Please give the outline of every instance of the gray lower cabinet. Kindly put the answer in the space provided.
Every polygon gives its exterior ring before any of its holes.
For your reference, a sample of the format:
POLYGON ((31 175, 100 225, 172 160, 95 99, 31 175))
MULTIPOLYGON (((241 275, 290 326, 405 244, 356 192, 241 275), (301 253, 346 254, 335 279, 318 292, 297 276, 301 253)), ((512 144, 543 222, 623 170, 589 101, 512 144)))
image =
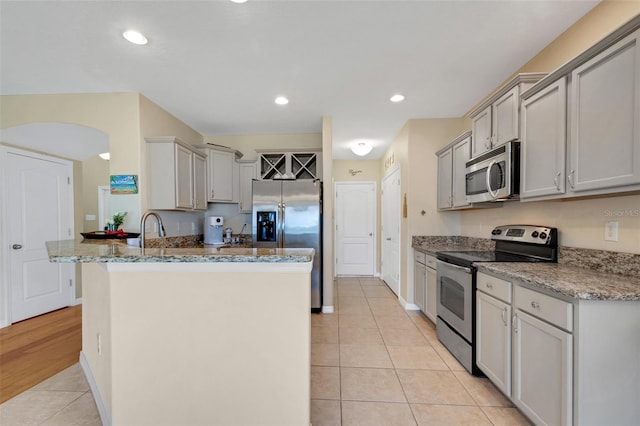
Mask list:
POLYGON ((427 299, 426 304, 426 309, 425 314, 435 325, 436 319, 436 307, 437 303, 436 294, 437 281, 436 264, 436 258, 432 256, 426 255, 426 295, 427 299))
POLYGON ((476 360, 479 368, 536 425, 635 425, 640 417, 640 387, 637 380, 640 375, 638 356, 640 352, 640 301, 594 300, 573 299, 548 290, 540 291, 521 282, 479 271, 477 275, 476 308, 476 360))
POLYGON ((426 310, 426 275, 425 254, 418 251, 414 251, 414 302, 424 313, 426 310))

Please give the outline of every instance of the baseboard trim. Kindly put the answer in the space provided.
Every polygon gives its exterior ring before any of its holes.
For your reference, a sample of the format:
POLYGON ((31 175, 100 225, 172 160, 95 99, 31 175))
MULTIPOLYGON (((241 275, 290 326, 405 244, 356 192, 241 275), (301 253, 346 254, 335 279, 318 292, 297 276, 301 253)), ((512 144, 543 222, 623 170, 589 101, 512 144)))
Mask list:
POLYGON ((112 426, 112 421, 111 416, 105 404, 90 367, 88 361, 85 356, 81 350, 79 362, 89 385, 95 401, 103 426, 112 426))
POLYGON ((334 313, 334 306, 330 305, 323 305, 322 309, 322 313, 334 313))
POLYGON ((76 306, 82 304, 82 298, 76 298, 72 306, 76 306))
POLYGON ((419 306, 415 304, 406 302, 400 295, 399 297, 398 297, 401 304, 405 310, 410 310, 414 311, 416 310, 420 310, 419 306))

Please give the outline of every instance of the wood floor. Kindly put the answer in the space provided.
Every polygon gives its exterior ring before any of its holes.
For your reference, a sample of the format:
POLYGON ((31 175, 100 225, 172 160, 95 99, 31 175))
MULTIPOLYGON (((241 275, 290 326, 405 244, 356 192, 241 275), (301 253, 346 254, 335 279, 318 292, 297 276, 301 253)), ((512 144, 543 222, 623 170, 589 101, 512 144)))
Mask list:
POLYGON ((78 362, 81 348, 81 305, 65 308, 17 323, 7 327, 0 329, 0 404, 68 367, 78 362))

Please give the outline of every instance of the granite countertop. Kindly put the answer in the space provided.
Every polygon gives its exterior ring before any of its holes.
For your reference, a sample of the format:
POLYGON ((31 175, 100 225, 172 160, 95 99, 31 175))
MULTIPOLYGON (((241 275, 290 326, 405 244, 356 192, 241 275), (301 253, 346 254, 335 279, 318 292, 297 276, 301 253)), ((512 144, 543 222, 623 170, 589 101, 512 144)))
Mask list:
POLYGON ((585 269, 577 266, 557 263, 489 262, 474 263, 479 271, 494 273, 512 279, 518 280, 537 287, 550 290, 572 298, 581 300, 640 301, 640 277, 625 276, 585 269))
MULTIPOLYGON (((534 287, 549 290, 574 299, 583 300, 640 301, 640 276, 636 273, 640 256, 626 253, 607 252, 595 250, 560 247, 559 263, 486 262, 474 263, 478 270, 492 273, 528 284, 534 287)), ((492 250, 491 241, 469 237, 425 236, 413 236, 412 247, 416 250, 435 256, 437 251, 449 251, 492 250)))
POLYGON ((117 240, 65 240, 48 242, 46 244, 50 261, 56 263, 133 263, 137 262, 186 263, 236 262, 267 263, 302 263, 312 261, 315 253, 312 248, 280 249, 220 247, 212 247, 201 245, 191 247, 169 248, 147 248, 143 249, 128 245, 124 242, 117 240))

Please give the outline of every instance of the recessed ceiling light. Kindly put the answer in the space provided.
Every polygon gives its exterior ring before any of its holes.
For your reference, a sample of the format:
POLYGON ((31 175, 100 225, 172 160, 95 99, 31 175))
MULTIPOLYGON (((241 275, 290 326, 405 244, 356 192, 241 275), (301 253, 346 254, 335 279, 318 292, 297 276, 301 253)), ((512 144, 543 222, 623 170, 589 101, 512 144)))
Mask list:
POLYGON ((146 45, 148 41, 147 40, 147 39, 144 35, 137 31, 133 30, 128 30, 123 33, 123 37, 130 42, 139 45, 146 45))
POLYGON ((286 97, 282 96, 280 96, 275 99, 275 103, 279 105, 285 105, 289 103, 289 101, 286 97))
POLYGON ((108 152, 103 153, 99 154, 99 157, 103 159, 104 160, 110 160, 110 153, 108 152))
POLYGON ((232 2, 239 4, 245 3, 248 0, 229 0, 232 2))
POLYGON ((403 101, 405 98, 403 95, 399 94, 394 94, 390 99, 391 102, 395 102, 395 103, 403 101))

